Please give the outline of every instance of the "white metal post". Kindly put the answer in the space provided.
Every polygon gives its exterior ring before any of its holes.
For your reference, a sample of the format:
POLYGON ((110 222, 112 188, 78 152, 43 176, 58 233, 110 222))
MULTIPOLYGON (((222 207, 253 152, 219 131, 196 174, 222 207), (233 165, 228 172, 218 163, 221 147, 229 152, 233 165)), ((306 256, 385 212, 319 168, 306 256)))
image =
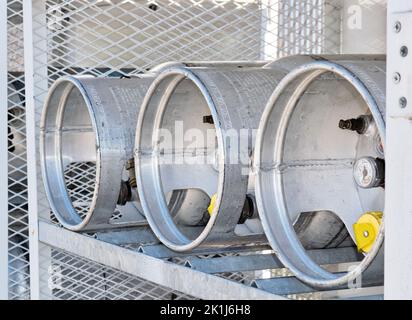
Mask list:
POLYGON ((0 173, 2 178, 0 188, 0 266, 0 299, 8 299, 8 178, 7 180, 8 174, 8 81, 7 38, 7 1, 2 1, 0 4, 0 97, 2 97, 1 101, 0 122, 0 166, 1 164, 0 173))
MULTIPOLYGON (((45 246, 39 242, 38 225, 39 217, 44 217, 49 214, 48 206, 45 198, 41 196, 40 192, 41 188, 41 179, 38 173, 39 168, 37 159, 38 155, 37 144, 38 135, 37 124, 39 120, 39 115, 42 104, 48 88, 48 77, 47 68, 48 64, 46 6, 46 0, 23 0, 24 22, 25 71, 26 99, 27 154, 29 219, 30 263, 30 281, 31 299, 42 299, 42 283, 48 283, 49 276, 47 272, 50 262, 50 248, 45 246)), ((45 296, 49 296, 49 290, 45 296)))
POLYGON ((34 75, 33 36, 33 19, 32 0, 23 0, 24 44, 25 81, 26 105, 26 121, 27 143, 27 164, 28 186, 29 225, 30 284, 30 293, 31 299, 38 299, 39 295, 39 250, 38 237, 37 196, 36 150, 35 104, 34 99, 34 75))
POLYGON ((36 186, 37 182, 36 169, 35 126, 34 82, 33 76, 34 72, 33 67, 33 37, 32 0, 24 0, 23 5, 24 41, 25 84, 26 102, 26 122, 27 144, 27 164, 28 186, 29 225, 29 241, 30 273, 30 293, 31 299, 38 299, 39 285, 39 267, 38 258, 39 254, 38 247, 37 201, 37 190, 36 186))
POLYGON ((387 126, 386 171, 385 246, 385 299, 412 299, 412 181, 412 50, 412 40, 410 36, 412 29, 412 1, 390 0, 388 4, 388 37, 387 52, 388 56, 387 73, 387 126))

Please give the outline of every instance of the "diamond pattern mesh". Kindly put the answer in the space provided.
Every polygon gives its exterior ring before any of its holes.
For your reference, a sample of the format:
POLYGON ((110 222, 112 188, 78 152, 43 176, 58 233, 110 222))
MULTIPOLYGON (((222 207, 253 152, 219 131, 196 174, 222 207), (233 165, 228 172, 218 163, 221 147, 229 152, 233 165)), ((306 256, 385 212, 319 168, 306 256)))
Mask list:
MULTIPOLYGON (((33 2, 34 87, 36 108, 36 117, 38 122, 47 91, 55 79, 68 74, 87 74, 97 76, 126 76, 139 73, 163 62, 185 60, 268 60, 292 54, 305 53, 340 53, 341 0, 105 0, 42 0, 33 2)), ((29 298, 29 281, 25 119, 23 63, 22 0, 8 0, 9 95, 8 99, 9 125, 9 265, 9 295, 11 299, 29 298)), ((193 298, 77 256, 45 245, 41 245, 40 256, 41 286, 41 297, 53 299, 188 299, 193 298)), ((70 196, 77 209, 83 213, 87 211, 94 187, 94 163, 72 163, 65 171, 66 182, 70 196)), ((38 188, 38 211, 41 218, 50 218, 51 214, 39 175, 38 188)), ((220 275, 235 281, 249 283, 254 275, 249 273, 233 273, 220 275)))
POLYGON ((66 186, 67 189, 74 208, 78 213, 81 218, 84 218, 89 210, 92 200, 93 196, 95 179, 96 175, 96 168, 95 163, 91 162, 72 162, 66 169, 64 173, 66 186))
POLYGON ((8 192, 9 197, 8 210, 8 254, 9 264, 8 266, 9 278, 8 286, 10 299, 27 299, 29 296, 29 262, 28 239, 28 209, 27 186, 26 145, 25 114, 25 91, 23 69, 23 40, 22 17, 22 6, 21 1, 7 1, 7 18, 8 36, 7 40, 8 52, 8 95, 7 100, 8 110, 8 192))
POLYGON ((42 257, 41 272, 48 275, 47 280, 41 283, 41 290, 44 298, 59 300, 82 300, 86 299, 101 300, 130 300, 167 299, 171 300, 194 299, 194 298, 158 285, 142 279, 91 261, 82 257, 52 248, 44 248, 42 257), (52 264, 47 263, 52 260, 52 264))

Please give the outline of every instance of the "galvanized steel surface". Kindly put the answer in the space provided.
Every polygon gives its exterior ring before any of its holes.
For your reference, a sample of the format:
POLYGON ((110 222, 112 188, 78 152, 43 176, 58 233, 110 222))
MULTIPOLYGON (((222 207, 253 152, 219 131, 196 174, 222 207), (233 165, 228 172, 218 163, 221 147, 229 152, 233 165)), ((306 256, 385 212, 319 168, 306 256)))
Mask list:
MULTIPOLYGON (((46 192, 53 211, 63 225, 67 228, 75 231, 88 230, 127 225, 134 222, 144 220, 139 211, 138 203, 129 204, 129 208, 117 207, 117 211, 128 217, 128 221, 110 221, 116 211, 116 203, 119 196, 121 180, 124 175, 126 161, 133 158, 134 131, 139 104, 152 80, 148 77, 128 79, 101 79, 86 77, 76 78, 72 76, 58 80, 52 87, 44 108, 41 124, 41 163, 46 192), (72 199, 69 194, 67 177, 65 177, 65 169, 72 163, 85 163, 90 165, 94 171, 90 184, 84 187, 92 189, 84 191, 92 194, 92 198, 72 199), (75 201, 82 202, 76 205, 75 201)), ((75 179, 81 179, 85 176, 76 174, 75 179)))
MULTIPOLYGON (((191 250, 198 246, 223 244, 230 238, 246 242, 253 241, 253 237, 236 237, 234 232, 239 220, 241 211, 244 204, 249 182, 250 158, 254 145, 252 130, 257 128, 263 108, 272 91, 286 71, 277 65, 271 69, 255 68, 172 68, 163 70, 152 84, 144 100, 139 117, 136 135, 136 171, 140 196, 146 216, 155 233, 164 244, 174 250, 181 251, 191 250), (194 146, 199 150, 205 147, 207 154, 201 155, 203 162, 197 165, 175 164, 161 165, 162 157, 166 152, 158 148, 159 141, 158 131, 162 128, 170 129, 177 120, 183 120, 184 125, 201 130, 206 137, 206 130, 215 130, 217 145, 194 146), (179 229, 169 212, 164 197, 172 189, 202 189, 210 198, 217 193, 215 209, 206 225, 195 236, 189 237, 179 229), (235 163, 230 157, 233 146, 227 140, 230 132, 239 134, 242 129, 247 131, 251 143, 235 152, 235 163), (212 114, 214 126, 201 123, 202 115, 212 114), (216 162, 211 164, 207 162, 207 158, 216 158, 216 162)), ((174 154, 184 151, 170 148, 174 154)), ((257 235, 256 241, 264 240, 261 235, 257 235)))
POLYGON ((367 210, 383 210, 383 189, 360 190, 354 184, 351 159, 366 155, 381 156, 375 148, 377 133, 380 137, 383 148, 385 141, 385 122, 383 117, 385 109, 385 59, 344 61, 319 61, 315 59, 294 69, 284 78, 273 93, 267 105, 261 121, 257 139, 254 161, 254 167, 256 174, 256 196, 260 215, 266 236, 282 263, 287 267, 301 280, 317 288, 329 288, 347 283, 362 274, 372 262, 379 251, 383 240, 383 223, 373 248, 356 268, 341 277, 329 273, 309 258, 291 225, 303 211, 331 210, 345 223, 348 230, 352 235, 352 224, 367 210), (376 131, 372 136, 344 137, 337 127, 336 118, 343 115, 327 113, 328 109, 338 112, 341 105, 333 102, 345 88, 345 84, 349 83, 354 98, 345 101, 351 101, 352 114, 370 111, 376 124, 376 131), (304 100, 313 97, 322 99, 329 96, 329 104, 312 102, 312 112, 304 100), (287 166, 295 162, 297 169, 309 167, 297 176, 290 176, 287 166), (329 73, 337 75, 336 79, 315 80, 329 73), (345 170, 339 176, 340 168, 345 170), (321 86, 316 85, 317 80, 321 86))

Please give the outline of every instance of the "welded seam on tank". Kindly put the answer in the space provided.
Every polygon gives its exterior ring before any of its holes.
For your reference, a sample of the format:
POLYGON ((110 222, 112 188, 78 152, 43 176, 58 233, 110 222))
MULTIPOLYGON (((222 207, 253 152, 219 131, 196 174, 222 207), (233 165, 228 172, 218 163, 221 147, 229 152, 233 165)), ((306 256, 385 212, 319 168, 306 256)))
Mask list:
POLYGON ((352 168, 355 161, 354 159, 332 159, 322 160, 324 159, 319 160, 313 159, 315 160, 300 160, 278 163, 280 162, 270 163, 262 163, 259 169, 265 172, 275 171, 276 172, 283 172, 289 169, 304 169, 311 168, 315 169, 320 168, 320 169, 325 168, 323 169, 333 168, 337 169, 341 168, 343 169, 352 168))

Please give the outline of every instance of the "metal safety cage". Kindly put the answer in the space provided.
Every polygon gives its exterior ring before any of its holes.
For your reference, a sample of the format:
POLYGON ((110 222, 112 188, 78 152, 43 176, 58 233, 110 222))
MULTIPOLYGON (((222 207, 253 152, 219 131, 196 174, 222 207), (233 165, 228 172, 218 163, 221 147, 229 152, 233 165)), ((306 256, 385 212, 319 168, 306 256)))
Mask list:
MULTIPOLYGON (((216 251, 203 249, 190 255, 175 253, 162 246, 147 227, 143 227, 81 235, 60 228, 48 204, 40 173, 38 146, 40 116, 49 88, 59 77, 71 75, 85 75, 99 77, 128 77, 137 75, 162 63, 172 61, 236 61, 269 60, 293 54, 352 53, 384 53, 385 33, 372 22, 385 17, 386 8, 385 1, 297 0, 187 0, 180 1, 110 0, 86 1, 82 0, 17 0, 7 2, 23 4, 24 14, 25 97, 27 114, 26 123, 29 140, 27 146, 28 205, 30 213, 30 231, 18 232, 30 236, 30 246, 20 245, 21 249, 30 250, 31 298, 71 299, 184 298, 279 298, 279 295, 291 297, 318 298, 354 296, 353 291, 317 293, 291 276, 274 257, 268 246, 233 247, 216 251), (363 48, 350 47, 355 36, 362 40, 363 48), (211 290, 192 286, 192 282, 212 284, 211 290), (359 27, 355 18, 360 8, 365 25, 359 27)), ((69 178, 82 177, 73 179, 72 200, 83 198, 86 189, 95 179, 87 163, 80 163, 75 167, 70 167, 69 178)), ((355 261, 359 258, 352 250, 332 251, 327 256, 319 257, 316 250, 309 253, 318 263, 335 265, 330 270, 335 271, 343 256, 348 261, 355 261)), ((381 287, 359 289, 355 295, 375 296, 381 294, 381 287)))
POLYGON ((253 218, 253 205, 244 198, 248 187, 248 174, 243 174, 242 170, 247 169, 252 146, 240 146, 237 154, 233 155, 226 144, 227 132, 237 133, 242 127, 246 132, 244 139, 248 141, 252 130, 257 124, 261 108, 270 92, 284 72, 279 66, 272 71, 259 66, 251 68, 221 68, 171 67, 160 72, 147 93, 139 115, 136 136, 136 172, 140 197, 148 220, 153 230, 162 242, 170 248, 177 251, 188 251, 199 246, 221 246, 225 244, 262 242, 262 234, 256 236, 256 229, 243 233, 243 238, 235 234, 235 228, 239 220, 246 223, 246 217, 253 218), (195 193, 191 201, 197 204, 191 207, 181 206, 174 211, 169 209, 165 199, 166 194, 177 191, 195 193), (203 138, 187 143, 190 139, 180 142, 176 142, 180 130, 175 126, 180 122, 183 137, 193 130, 203 138), (160 144, 160 133, 162 129, 177 136, 160 144), (242 209, 246 200, 247 208, 241 220, 242 209), (216 204, 209 206, 213 197, 216 204), (225 88, 225 93, 221 92, 218 88, 225 88))

